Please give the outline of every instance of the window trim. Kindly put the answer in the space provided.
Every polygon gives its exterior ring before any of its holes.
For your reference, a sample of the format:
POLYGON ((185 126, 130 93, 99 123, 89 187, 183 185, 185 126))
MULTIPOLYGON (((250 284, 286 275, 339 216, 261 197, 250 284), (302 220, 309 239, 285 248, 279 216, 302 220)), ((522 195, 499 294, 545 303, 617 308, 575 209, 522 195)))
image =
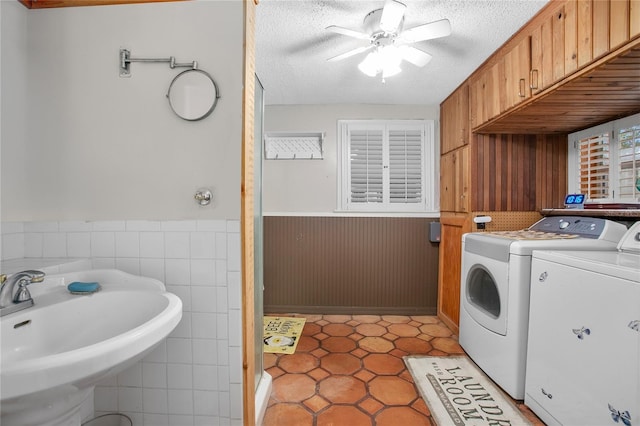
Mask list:
MULTIPOLYGON (((338 120, 337 127, 337 191, 336 211, 341 212, 378 214, 399 213, 437 213, 436 197, 437 193, 437 174, 436 165, 435 120, 387 120, 375 119, 373 120, 338 120), (348 134, 350 129, 357 128, 383 128, 383 144, 388 147, 388 133, 390 128, 397 128, 404 126, 420 126, 423 133, 423 155, 422 170, 423 180, 422 184, 423 194, 423 199, 421 203, 363 203, 353 204, 349 202, 349 175, 348 160, 350 155, 348 134)), ((390 189, 386 186, 385 191, 390 189)))

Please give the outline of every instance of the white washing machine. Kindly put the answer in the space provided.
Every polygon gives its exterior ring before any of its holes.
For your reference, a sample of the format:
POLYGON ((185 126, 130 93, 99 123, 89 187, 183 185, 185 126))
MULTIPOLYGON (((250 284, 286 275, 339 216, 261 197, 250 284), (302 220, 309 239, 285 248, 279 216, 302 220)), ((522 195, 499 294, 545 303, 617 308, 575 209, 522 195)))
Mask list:
POLYGON ((617 251, 596 251, 588 252, 566 251, 534 251, 532 261, 530 314, 525 391, 525 402, 548 426, 571 425, 597 426, 608 425, 640 425, 640 221, 632 226, 619 243, 617 251))
POLYGON ((554 216, 541 219, 526 230, 516 231, 482 232, 464 234, 462 240, 462 259, 459 343, 476 364, 514 399, 524 400, 529 308, 531 257, 534 250, 616 251, 616 246, 627 230, 625 225, 607 219, 572 216, 554 216))

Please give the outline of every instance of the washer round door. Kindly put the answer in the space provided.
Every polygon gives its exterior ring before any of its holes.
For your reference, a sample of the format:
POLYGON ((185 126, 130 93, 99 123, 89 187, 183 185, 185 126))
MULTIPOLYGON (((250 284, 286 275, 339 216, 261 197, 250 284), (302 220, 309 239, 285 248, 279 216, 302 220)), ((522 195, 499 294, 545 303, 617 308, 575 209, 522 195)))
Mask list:
POLYGON ((461 284, 462 302, 462 308, 477 322, 484 327, 498 334, 505 335, 507 331, 508 269, 508 263, 475 253, 463 252, 463 267, 461 284))

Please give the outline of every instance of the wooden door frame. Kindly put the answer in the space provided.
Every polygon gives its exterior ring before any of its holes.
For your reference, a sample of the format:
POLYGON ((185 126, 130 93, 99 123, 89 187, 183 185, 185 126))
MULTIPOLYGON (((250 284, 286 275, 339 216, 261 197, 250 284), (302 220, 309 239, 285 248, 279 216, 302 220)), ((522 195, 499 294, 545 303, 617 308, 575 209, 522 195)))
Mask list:
POLYGON ((254 167, 255 134, 254 130, 255 118, 254 114, 255 96, 255 10, 258 0, 244 0, 244 40, 243 44, 244 50, 243 80, 244 80, 242 114, 241 222, 242 294, 242 353, 243 381, 242 385, 243 397, 243 425, 248 426, 255 425, 255 335, 256 329, 254 303, 254 167))

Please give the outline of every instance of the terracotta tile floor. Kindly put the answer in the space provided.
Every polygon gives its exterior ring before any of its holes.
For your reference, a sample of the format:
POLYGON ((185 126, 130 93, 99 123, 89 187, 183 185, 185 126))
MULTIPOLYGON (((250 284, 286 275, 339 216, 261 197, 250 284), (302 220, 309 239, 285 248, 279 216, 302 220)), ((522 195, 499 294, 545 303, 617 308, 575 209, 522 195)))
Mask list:
MULTIPOLYGON (((262 426, 412 426, 435 425, 428 408, 420 396, 401 358, 406 355, 424 354, 445 356, 465 353, 457 342, 457 338, 436 316, 316 315, 277 314, 289 316, 305 317, 307 320, 295 354, 264 354, 265 369, 273 378, 273 389, 262 426)), ((517 407, 536 425, 543 425, 528 408, 520 402, 517 407)))

